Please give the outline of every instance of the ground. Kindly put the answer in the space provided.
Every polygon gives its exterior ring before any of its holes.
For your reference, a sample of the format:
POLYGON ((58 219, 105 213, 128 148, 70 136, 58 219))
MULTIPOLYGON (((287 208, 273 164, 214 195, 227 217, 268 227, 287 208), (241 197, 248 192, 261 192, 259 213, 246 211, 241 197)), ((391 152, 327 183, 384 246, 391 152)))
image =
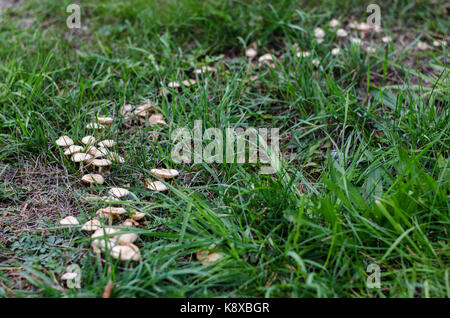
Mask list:
POLYGON ((66 24, 68 1, 0 1, 0 297, 255 297, 449 297, 449 169, 448 28, 448 4, 438 1, 390 1, 389 7, 380 2, 382 31, 359 32, 349 27, 349 22, 366 22, 368 1, 193 1, 78 1, 81 9, 81 29, 69 29, 66 24), (213 163, 185 164, 172 161, 173 131, 179 127, 193 128, 194 120, 202 120, 203 129, 237 127, 280 128, 281 169, 275 174, 259 174, 261 164, 213 163), (99 256, 92 251, 90 234, 78 228, 62 227, 58 222, 67 215, 75 216, 81 224, 91 219, 105 203, 86 200, 86 196, 105 196, 112 186, 128 188, 135 197, 111 204, 124 207, 128 218, 134 210, 145 213, 144 219, 128 230, 140 235, 135 243, 142 256, 141 262, 121 262, 107 253, 99 256), (71 162, 55 143, 59 136, 68 135, 78 144, 87 134, 114 140, 125 162, 102 170, 106 183, 89 188, 79 180, 83 174, 94 170, 71 162), (121 116, 123 104, 139 105, 150 101, 168 125, 150 126, 147 121, 121 116), (176 168, 181 174, 168 183, 169 191, 156 194, 145 186, 153 168, 176 168), (80 288, 70 288, 61 278, 74 263, 80 267, 80 288), (99 116, 110 116, 115 119, 108 129, 94 133, 85 126, 99 116), (337 18, 350 36, 338 39, 328 22, 337 18), (380 288, 370 288, 371 264, 381 269, 380 288), (195 78, 197 84, 179 89, 167 88, 169 82, 195 78), (221 255, 208 264, 198 256, 205 251, 221 255), (268 52, 274 57, 273 65, 259 64, 257 59, 268 52), (313 33, 318 26, 326 31, 323 43, 318 43, 313 33), (217 72, 196 74, 192 71, 208 64, 217 72), (259 55, 250 61, 246 56, 247 48, 256 47, 259 55), (352 44, 349 37, 360 37, 362 45, 352 44), (310 51, 310 57, 297 56, 298 51, 310 51), (329 54, 337 46, 342 50, 337 56, 329 54), (387 35, 392 41, 381 41, 387 35))

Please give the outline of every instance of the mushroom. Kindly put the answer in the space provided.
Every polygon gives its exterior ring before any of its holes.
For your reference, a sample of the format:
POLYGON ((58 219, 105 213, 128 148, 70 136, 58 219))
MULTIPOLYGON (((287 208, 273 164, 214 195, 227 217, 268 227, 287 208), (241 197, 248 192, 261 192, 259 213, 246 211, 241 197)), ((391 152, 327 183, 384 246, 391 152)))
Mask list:
POLYGON ((99 124, 106 125, 108 126, 112 124, 113 120, 113 118, 109 117, 97 117, 97 123, 99 124))
POLYGON ((80 168, 82 172, 83 170, 83 163, 84 161, 88 161, 92 159, 93 157, 93 156, 89 154, 83 153, 79 152, 81 153, 76 153, 71 156, 71 160, 74 162, 76 162, 80 163, 80 168))
POLYGON ((65 152, 64 150, 64 155, 69 156, 79 152, 83 151, 83 147, 76 145, 71 145, 70 147, 66 148, 65 152))
POLYGON ((126 210, 124 208, 120 207, 109 207, 105 208, 102 208, 96 211, 96 214, 100 216, 105 216, 108 220, 111 225, 114 218, 118 218, 121 214, 122 215, 126 213, 126 210))
POLYGON ((297 52, 297 57, 302 57, 304 58, 310 56, 310 52, 308 51, 301 51, 297 52))
POLYGON ((112 248, 111 252, 111 256, 122 261, 140 261, 141 259, 141 255, 139 250, 138 247, 131 243, 130 243, 126 245, 117 245, 112 248))
POLYGON ((74 144, 73 140, 70 137, 66 136, 61 136, 55 141, 56 145, 60 146, 61 147, 65 147, 63 148, 69 147, 74 144))
POLYGON ((189 80, 184 80, 181 82, 184 86, 188 87, 192 85, 196 84, 196 80, 192 79, 187 79, 189 80))
POLYGON ((259 65, 262 65, 262 63, 265 63, 271 67, 274 67, 273 58, 274 57, 270 54, 268 53, 263 55, 258 59, 259 65))
MULTIPOLYGON (((87 152, 95 158, 99 158, 104 156, 105 154, 105 152, 101 150, 94 146, 90 146, 87 150, 87 152)), ((101 148, 102 149, 106 150, 107 149, 101 148)))
POLYGON ((149 190, 161 192, 167 191, 168 189, 168 188, 165 184, 160 181, 150 181, 148 178, 146 181, 146 188, 149 190))
POLYGON ((113 140, 107 139, 109 140, 103 140, 97 144, 100 147, 106 148, 110 148, 114 146, 115 145, 115 141, 113 140))
POLYGON ((162 114, 152 114, 154 115, 150 116, 149 121, 150 125, 165 125, 168 124, 164 121, 163 116, 162 114))
POLYGON ((340 52, 340 48, 334 48, 331 50, 331 54, 334 55, 334 56, 339 54, 340 52))
POLYGON ((83 137, 81 141, 82 141, 82 143, 89 146, 90 145, 94 145, 96 141, 96 138, 92 136, 88 135, 88 136, 83 137))
POLYGON ((224 257, 224 254, 215 252, 210 252, 206 250, 202 250, 196 253, 197 260, 198 260, 203 264, 201 265, 205 266, 218 260, 224 257))
POLYGON ((62 225, 68 226, 73 225, 79 225, 79 223, 77 219, 75 217, 71 216, 68 216, 60 220, 59 224, 62 225))
POLYGON ((392 41, 392 37, 388 36, 384 36, 383 38, 382 36, 382 42, 387 43, 391 42, 392 41))
POLYGON ((62 275, 61 280, 66 280, 71 281, 77 277, 78 275, 78 273, 76 272, 67 272, 62 275))
POLYGON ((195 70, 194 71, 195 74, 200 74, 210 72, 216 72, 216 69, 212 67, 208 66, 204 66, 195 70))
POLYGON ((146 214, 142 212, 139 212, 135 210, 133 210, 131 216, 132 220, 138 221, 144 218, 146 214))
POLYGON ((92 187, 93 184, 97 184, 101 185, 104 183, 104 179, 102 175, 96 174, 85 174, 81 179, 82 182, 87 183, 92 187))
POLYGON ((134 243, 137 240, 138 236, 136 233, 129 232, 125 232, 127 233, 121 234, 118 237, 118 244, 121 245, 126 245, 130 243, 134 243))
POLYGON ((112 236, 110 236, 120 231, 118 229, 110 228, 99 228, 93 233, 91 237, 93 240, 91 244, 95 251, 97 249, 95 248, 102 250, 100 251, 105 251, 106 247, 110 250, 115 246, 117 241, 117 237, 112 236))
POLYGON ((420 50, 425 50, 429 47, 428 46, 425 42, 419 41, 417 44, 417 48, 420 50))
POLYGON ((130 117, 132 110, 133 106, 129 104, 125 104, 122 108, 120 114, 121 112, 121 114, 125 119, 130 117))
POLYGON ((146 117, 148 116, 150 111, 153 107, 152 103, 149 101, 146 103, 138 105, 134 111, 134 114, 140 117, 146 117))
POLYGON ((329 26, 332 28, 335 28, 340 25, 340 23, 337 19, 333 19, 329 22, 329 26))
POLYGON ((122 188, 121 188, 115 187, 117 188, 111 188, 108 192, 108 194, 112 196, 117 198, 121 198, 130 194, 130 191, 126 189, 122 188))
POLYGON ((97 130, 104 129, 105 127, 104 125, 96 123, 89 123, 86 125, 86 129, 93 129, 97 130))
POLYGON ((369 30, 370 28, 369 24, 365 23, 366 22, 362 22, 358 24, 356 24, 356 28, 358 31, 362 31, 364 32, 369 30))
POLYGON ((314 35, 317 39, 321 39, 324 38, 325 34, 324 30, 320 28, 315 28, 314 31, 314 35))
POLYGON ((357 38, 353 38, 353 36, 350 40, 352 44, 359 45, 363 44, 362 43, 361 39, 357 38))
POLYGON ((111 160, 107 159, 93 159, 90 163, 94 166, 99 168, 99 173, 101 173, 103 167, 110 166, 112 164, 111 160))
POLYGON ((173 169, 151 169, 150 172, 155 176, 165 179, 170 179, 175 177, 179 175, 179 173, 177 170, 173 169))
POLYGON ((320 65, 320 60, 316 58, 317 59, 313 59, 312 62, 312 64, 317 67, 320 65))
POLYGON ((337 37, 347 37, 348 35, 347 31, 343 29, 338 29, 336 33, 337 37))
POLYGON ((170 88, 180 88, 181 86, 182 85, 178 82, 170 82, 166 85, 170 88))
POLYGON ((101 224, 99 220, 94 218, 94 219, 87 221, 81 228, 81 230, 86 231, 95 231, 101 228, 101 224))

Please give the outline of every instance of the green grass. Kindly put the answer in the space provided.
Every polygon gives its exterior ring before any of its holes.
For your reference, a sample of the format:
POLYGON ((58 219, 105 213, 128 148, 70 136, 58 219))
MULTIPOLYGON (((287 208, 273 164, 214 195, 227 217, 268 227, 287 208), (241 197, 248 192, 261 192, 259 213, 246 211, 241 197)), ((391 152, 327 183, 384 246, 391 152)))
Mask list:
MULTIPOLYGON (((327 24, 332 18, 365 21, 367 2, 357 1, 281 1, 93 1, 82 3, 82 22, 89 30, 71 31, 65 26, 67 1, 30 1, 0 14, 0 160, 9 167, 20 168, 23 160, 37 157, 46 164, 63 166, 66 184, 59 186, 73 194, 80 224, 93 217, 100 204, 85 204, 80 198, 89 191, 77 181, 82 176, 76 165, 68 161, 53 141, 61 135, 70 135, 77 144, 88 133, 84 126, 98 115, 117 116, 124 103, 138 104, 150 98, 157 106, 170 126, 160 130, 158 142, 151 141, 152 129, 127 127, 118 118, 104 136, 118 141, 118 150, 126 159, 126 164, 114 166, 105 185, 94 190, 102 196, 113 185, 127 185, 139 200, 117 204, 146 213, 146 225, 136 230, 143 261, 139 263, 121 263, 109 256, 100 264, 89 248, 89 235, 79 230, 60 230, 59 218, 39 217, 34 225, 43 232, 19 231, 9 218, 20 214, 26 190, 13 188, 0 168, 0 218, 6 239, 0 247, 0 297, 99 297, 110 278, 116 285, 113 297, 450 297, 449 265, 449 122, 448 51, 443 47, 417 52, 415 40, 430 42, 439 34, 449 36, 445 5, 397 0, 381 11, 384 32, 404 36, 409 45, 401 48, 383 45, 378 35, 378 53, 369 54, 354 45, 344 44, 339 58, 328 53, 337 43, 330 31, 321 45, 314 44, 312 31, 318 26, 328 30, 327 24), (193 127, 194 120, 202 120, 204 127, 280 127, 282 153, 296 153, 283 159, 281 172, 274 175, 260 175, 258 165, 218 164, 178 165, 170 160, 171 133, 177 126, 193 127), (181 173, 166 194, 156 194, 145 189, 144 182, 153 167, 177 168, 181 173), (162 96, 161 89, 170 81, 190 77, 195 68, 216 63, 218 74, 197 75, 198 85, 162 96), (252 67, 243 56, 246 48, 256 40, 260 55, 268 51, 278 57, 274 69, 252 67), (59 279, 66 267, 74 262, 82 268, 82 289, 67 289, 59 279), (205 267, 194 258, 196 251, 218 247, 227 256, 205 267), (381 267, 381 289, 366 288, 367 266, 373 262, 381 267), (319 69, 313 66, 310 58, 296 58, 294 43, 322 59, 319 69), (30 28, 20 27, 27 16, 34 20, 30 28), (9 267, 18 267, 17 276, 10 276, 9 267)), ((57 211, 57 215, 66 216, 68 211, 57 211)))

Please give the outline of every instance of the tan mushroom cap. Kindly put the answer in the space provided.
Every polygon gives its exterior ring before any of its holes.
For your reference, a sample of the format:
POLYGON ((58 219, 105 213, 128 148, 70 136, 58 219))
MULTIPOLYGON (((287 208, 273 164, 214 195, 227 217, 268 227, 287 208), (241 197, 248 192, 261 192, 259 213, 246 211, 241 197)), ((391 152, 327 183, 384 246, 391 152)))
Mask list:
POLYGON ((84 148, 81 146, 75 145, 71 145, 64 151, 64 155, 68 155, 67 156, 77 153, 82 152, 84 148))
POLYGON ((343 29, 338 29, 336 33, 337 37, 347 37, 348 35, 347 31, 343 29))
POLYGON ((91 162, 92 165, 98 167, 103 167, 112 165, 112 164, 111 160, 107 159, 93 159, 91 162))
POLYGON ((56 145, 60 146, 61 147, 68 147, 74 144, 73 140, 70 137, 66 136, 61 136, 55 141, 56 145))
POLYGON ((168 179, 173 178, 179 175, 179 173, 177 170, 173 169, 151 169, 150 171, 153 175, 164 179, 168 179))
POLYGON ((121 115, 125 118, 129 118, 131 114, 133 108, 131 104, 125 104, 122 108, 120 112, 121 115))
POLYGON ((146 184, 146 188, 149 190, 161 192, 169 190, 168 189, 168 187, 160 181, 153 181, 147 180, 146 184))
POLYGON ((154 109, 153 108, 153 104, 149 101, 146 103, 138 105, 134 111, 134 114, 141 117, 147 117, 149 114, 150 110, 154 109))
POLYGON ((99 220, 94 218, 94 219, 88 221, 82 226, 81 230, 86 231, 95 231, 101 228, 101 224, 99 220))
POLYGON ((62 225, 79 225, 79 223, 77 219, 75 217, 71 216, 68 216, 60 220, 59 224, 62 225))
POLYGON ((110 148, 114 146, 115 145, 115 141, 114 140, 106 139, 108 140, 103 140, 98 143, 97 145, 100 147, 106 148, 110 148))
POLYGON ((120 231, 118 229, 110 228, 99 228, 90 236, 93 240, 91 244, 92 247, 98 248, 103 251, 105 251, 106 247, 110 250, 116 245, 117 240, 117 236, 112 235, 120 231))
POLYGON ((192 85, 196 84, 196 80, 192 79, 187 79, 189 80, 183 80, 182 83, 184 86, 188 87, 192 85))
POLYGON ((87 151, 87 152, 95 158, 100 158, 104 156, 106 154, 95 146, 90 146, 87 151))
POLYGON ((119 245, 127 245, 127 244, 135 242, 137 240, 138 236, 136 233, 129 233, 127 232, 119 235, 117 240, 119 245))
POLYGON ((178 82, 170 82, 166 85, 170 88, 180 88, 181 86, 182 85, 178 82))
POLYGON ((130 194, 130 191, 126 189, 118 187, 113 187, 115 188, 111 188, 108 192, 109 195, 114 197, 119 198, 126 196, 130 194))
POLYGON ((88 136, 83 137, 81 141, 83 144, 88 145, 94 145, 96 141, 96 138, 93 136, 88 135, 88 136))
POLYGON ((139 250, 138 247, 131 243, 130 243, 126 245, 117 245, 112 248, 111 252, 111 256, 117 259, 119 259, 123 261, 140 261, 141 259, 141 255, 139 250))
POLYGON ((215 252, 210 252, 206 250, 202 250, 196 253, 196 255, 197 259, 201 262, 203 266, 205 266, 218 260, 224 257, 224 254, 215 252))
POLYGON ((104 179, 102 175, 96 174, 86 174, 81 178, 81 182, 82 181, 86 183, 93 184, 100 184, 100 185, 104 183, 104 179))
POLYGON ((368 24, 365 22, 361 22, 356 25, 356 29, 359 31, 368 31, 370 28, 369 24, 368 24))
POLYGON ((149 123, 152 125, 165 125, 168 124, 164 121, 163 116, 162 114, 153 114, 149 119, 149 123))
POLYGON ((146 215, 145 213, 136 211, 134 210, 131 216, 132 219, 136 221, 138 221, 144 218, 146 215))
POLYGON ((332 28, 335 28, 340 25, 340 24, 339 20, 335 19, 333 19, 329 22, 329 26, 332 28))
POLYGON ((257 60, 260 62, 272 62, 273 60, 273 56, 270 54, 268 53, 263 55, 257 60))
POLYGON ((111 125, 113 121, 113 118, 109 117, 97 117, 97 122, 98 124, 107 125, 111 125))
POLYGON ((71 161, 76 162, 81 162, 91 160, 93 158, 92 155, 79 152, 81 153, 76 153, 71 156, 71 161))
POLYGON ((88 123, 86 126, 87 129, 94 129, 98 130, 106 128, 105 127, 104 125, 100 124, 93 122, 95 123, 88 123))
POLYGON ((314 36, 317 38, 323 38, 325 35, 325 31, 323 29, 319 28, 315 28, 314 31, 314 36))
POLYGON ((124 208, 120 207, 105 207, 107 208, 102 208, 96 211, 97 216, 98 215, 102 215, 102 214, 107 216, 111 215, 116 216, 122 215, 126 213, 126 211, 124 208))

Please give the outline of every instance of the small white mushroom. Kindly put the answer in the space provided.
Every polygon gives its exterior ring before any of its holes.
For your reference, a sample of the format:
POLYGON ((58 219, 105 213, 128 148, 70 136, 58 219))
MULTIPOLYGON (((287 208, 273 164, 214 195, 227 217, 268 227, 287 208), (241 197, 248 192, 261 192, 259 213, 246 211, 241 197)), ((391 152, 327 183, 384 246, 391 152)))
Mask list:
POLYGON ((131 218, 136 221, 138 221, 144 218, 146 214, 142 212, 140 212, 133 210, 132 213, 131 218))
POLYGON ((336 33, 337 37, 347 37, 348 35, 347 31, 343 29, 338 29, 336 33))
POLYGON ((168 187, 160 181, 153 181, 147 180, 146 184, 146 188, 149 190, 161 192, 167 191, 168 189, 168 187))
POLYGON ((82 141, 83 144, 88 145, 94 145, 96 141, 96 138, 92 136, 88 135, 88 136, 83 137, 81 141, 82 141))
POLYGON ((148 116, 150 111, 153 109, 153 105, 148 99, 148 102, 143 104, 138 105, 134 111, 134 114, 140 117, 146 117, 148 116))
POLYGON ((213 67, 208 66, 204 66, 195 70, 194 71, 195 74, 200 74, 210 72, 216 72, 216 69, 213 67))
POLYGON ((316 58, 317 59, 313 59, 312 62, 314 66, 318 67, 320 64, 320 60, 316 58))
POLYGON ((95 248, 102 250, 100 251, 105 251, 106 247, 111 251, 113 247, 117 244, 117 237, 111 236, 114 234, 120 231, 118 229, 110 228, 99 228, 92 234, 91 238, 93 239, 91 245, 94 249, 95 251, 95 248))
POLYGON ((425 42, 419 41, 417 44, 417 48, 420 50, 425 50, 429 47, 428 46, 425 42))
POLYGON ((170 82, 166 85, 170 88, 180 88, 181 86, 182 85, 178 82, 170 82))
POLYGON ((250 58, 251 59, 252 59, 257 56, 257 50, 254 48, 251 47, 247 49, 245 53, 246 57, 250 58))
POLYGON ((82 226, 81 230, 86 231, 95 231, 101 228, 101 224, 99 220, 94 218, 94 219, 88 221, 82 226))
POLYGON ((196 80, 192 79, 187 79, 189 80, 183 80, 182 83, 184 86, 188 87, 192 85, 196 84, 196 80))
POLYGON ((69 147, 74 144, 73 140, 70 137, 66 136, 61 136, 55 141, 56 145, 57 145, 61 147, 69 147))
POLYGON ((331 50, 331 54, 334 56, 338 55, 340 52, 340 48, 334 48, 331 50))
POLYGON ((108 140, 103 140, 98 143, 97 145, 100 147, 106 148, 110 148, 114 146, 115 145, 115 141, 110 139, 106 139, 108 140))
POLYGON ((65 152, 64 150, 64 155, 70 156, 76 153, 82 152, 84 148, 80 146, 76 145, 71 145, 70 147, 66 148, 65 152))
POLYGON ((80 153, 76 153, 71 156, 71 161, 76 162, 82 162, 90 160, 93 158, 92 155, 84 153, 78 152, 80 153))
POLYGON ((392 40, 393 39, 389 36, 386 36, 382 37, 382 42, 387 43, 391 42, 392 40))
POLYGON ((173 178, 179 175, 179 173, 177 170, 173 169, 151 169, 150 171, 153 175, 164 179, 168 179, 173 178))
POLYGON ((116 188, 111 188, 108 192, 108 194, 114 197, 119 198, 126 196, 130 194, 130 191, 128 190, 123 188, 115 187, 116 188))
POLYGON ((335 28, 340 25, 340 23, 337 19, 333 19, 329 22, 329 26, 332 28, 335 28))
POLYGON ((298 52, 297 53, 297 57, 301 57, 306 58, 304 57, 308 57, 312 54, 308 51, 300 51, 298 52))
POLYGON ((366 22, 362 22, 356 25, 356 29, 359 31, 367 31, 371 28, 370 27, 366 22))
POLYGON ((203 266, 205 266, 211 263, 215 262, 220 259, 224 257, 224 254, 215 252, 211 252, 204 250, 202 250, 196 253, 196 255, 197 259, 201 262, 203 266))
POLYGON ((133 106, 129 104, 125 104, 122 108, 120 112, 121 115, 125 118, 129 118, 131 114, 133 106))
POLYGON ((118 235, 118 244, 121 245, 126 245, 130 243, 134 243, 137 240, 138 236, 136 233, 126 232, 126 233, 118 235))
POLYGON ((60 220, 60 225, 70 226, 71 225, 79 225, 79 223, 77 219, 75 217, 71 216, 68 216, 60 220))
POLYGON ((97 130, 104 129, 105 127, 104 125, 96 123, 89 123, 86 125, 86 129, 93 129, 97 130))
POLYGON ((325 33, 323 29, 319 28, 315 28, 314 31, 314 36, 317 38, 323 38, 325 35, 325 33))
POLYGON ((164 121, 163 116, 162 114, 152 114, 154 115, 150 116, 149 121, 150 125, 165 125, 168 124, 164 121))
POLYGON ((77 277, 78 275, 78 273, 74 272, 67 272, 62 275, 61 280, 66 280, 71 281, 77 277))

